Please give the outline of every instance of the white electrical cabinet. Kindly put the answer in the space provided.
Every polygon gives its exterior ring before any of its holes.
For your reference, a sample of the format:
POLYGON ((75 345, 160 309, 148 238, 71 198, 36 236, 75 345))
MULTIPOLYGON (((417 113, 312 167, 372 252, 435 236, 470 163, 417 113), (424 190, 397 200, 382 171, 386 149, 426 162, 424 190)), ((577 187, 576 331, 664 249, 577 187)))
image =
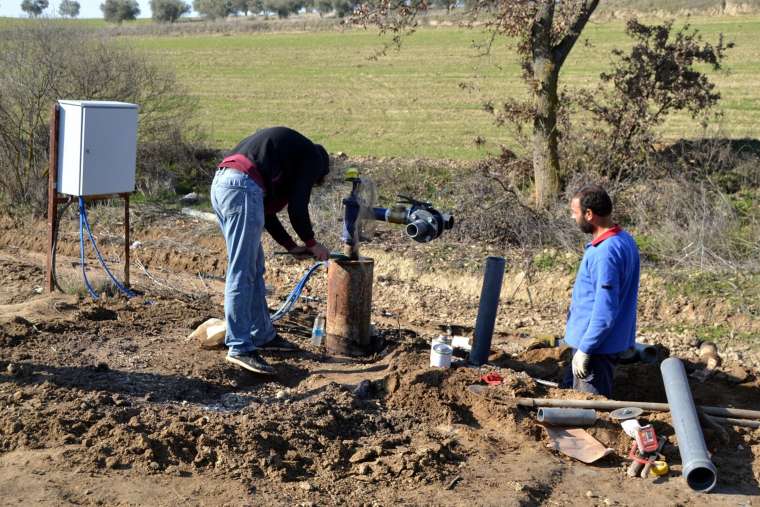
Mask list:
POLYGON ((59 100, 58 167, 57 192, 75 196, 85 196, 134 192, 135 187, 135 178, 138 106, 130 103, 103 101, 87 101, 59 100))

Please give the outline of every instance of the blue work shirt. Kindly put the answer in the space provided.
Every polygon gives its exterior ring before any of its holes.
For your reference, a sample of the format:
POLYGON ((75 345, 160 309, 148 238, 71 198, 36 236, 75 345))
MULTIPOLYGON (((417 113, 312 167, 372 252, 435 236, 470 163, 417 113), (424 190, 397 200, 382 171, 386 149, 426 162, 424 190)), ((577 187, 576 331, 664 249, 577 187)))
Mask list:
POLYGON ((616 226, 586 245, 576 278, 572 294, 572 300, 566 326, 565 343, 588 354, 614 354, 625 351, 635 344, 640 264, 638 248, 632 236, 616 226))

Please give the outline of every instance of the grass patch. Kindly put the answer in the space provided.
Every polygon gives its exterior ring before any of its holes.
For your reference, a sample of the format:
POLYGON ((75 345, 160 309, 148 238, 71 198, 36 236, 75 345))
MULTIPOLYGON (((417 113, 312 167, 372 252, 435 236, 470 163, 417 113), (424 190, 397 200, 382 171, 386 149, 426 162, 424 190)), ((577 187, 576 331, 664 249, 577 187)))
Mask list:
POLYGON ((693 329, 696 338, 700 341, 711 341, 717 343, 728 343, 735 344, 739 342, 744 342, 748 344, 757 345, 757 341, 756 336, 752 333, 735 329, 725 324, 717 324, 710 326, 698 326, 693 329))
POLYGON ((543 272, 556 271, 560 271, 565 274, 575 273, 578 269, 580 258, 571 252, 560 251, 554 248, 546 248, 532 256, 532 266, 539 271, 543 272))
POLYGON ((683 296, 691 300, 699 300, 708 298, 720 300, 742 308, 748 313, 760 316, 760 273, 739 273, 733 274, 725 272, 695 271, 687 272, 677 271, 669 274, 664 287, 669 298, 683 296))
MULTIPOLYGON (((482 32, 451 27, 423 28, 405 41, 401 52, 392 51, 375 62, 369 59, 383 44, 373 31, 204 35, 188 37, 132 37, 128 42, 175 67, 179 78, 201 102, 201 122, 211 131, 213 145, 229 149, 243 137, 264 126, 287 125, 305 132, 333 152, 342 151, 355 155, 469 159, 477 159, 505 143, 522 154, 530 147, 516 146, 506 131, 496 128, 481 107, 484 101, 527 96, 518 60, 509 41, 499 40, 489 56, 480 57, 472 42, 482 42, 487 37, 482 32), (484 147, 475 146, 474 140, 478 135, 487 139, 484 147)), ((710 73, 724 97, 722 105, 726 113, 721 125, 721 135, 759 137, 755 119, 760 107, 760 90, 754 85, 760 70, 760 47, 755 43, 760 31, 760 16, 697 18, 688 20, 712 41, 722 32, 738 46, 730 51, 726 62, 727 73, 710 73)), ((591 87, 597 82, 599 73, 608 68, 610 49, 628 46, 623 20, 601 23, 591 23, 563 69, 561 84, 576 88, 591 87)), ((668 138, 693 137, 697 125, 686 115, 674 115, 662 129, 668 138)))
POLYGON ((640 333, 675 333, 679 335, 684 336, 684 340, 702 342, 708 341, 716 343, 719 347, 719 351, 726 346, 749 346, 753 348, 760 346, 756 333, 745 331, 724 323, 719 324, 717 323, 712 325, 668 325, 646 326, 642 327, 637 331, 640 333))

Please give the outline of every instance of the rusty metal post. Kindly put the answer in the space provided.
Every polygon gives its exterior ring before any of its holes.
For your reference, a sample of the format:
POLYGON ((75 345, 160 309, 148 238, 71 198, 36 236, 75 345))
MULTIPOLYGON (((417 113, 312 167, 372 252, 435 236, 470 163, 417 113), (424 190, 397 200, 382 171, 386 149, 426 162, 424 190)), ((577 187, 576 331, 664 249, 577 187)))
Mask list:
POLYGON ((328 294, 326 324, 326 348, 331 352, 352 356, 369 354, 371 346, 370 321, 372 298, 374 260, 366 258, 356 260, 331 260, 328 269, 328 294))
POLYGON ((46 272, 45 270, 47 292, 53 292, 54 288, 53 271, 53 246, 54 238, 56 233, 55 228, 57 220, 57 208, 58 201, 57 197, 58 157, 59 110, 58 102, 53 105, 50 123, 49 158, 48 179, 47 241, 46 272))

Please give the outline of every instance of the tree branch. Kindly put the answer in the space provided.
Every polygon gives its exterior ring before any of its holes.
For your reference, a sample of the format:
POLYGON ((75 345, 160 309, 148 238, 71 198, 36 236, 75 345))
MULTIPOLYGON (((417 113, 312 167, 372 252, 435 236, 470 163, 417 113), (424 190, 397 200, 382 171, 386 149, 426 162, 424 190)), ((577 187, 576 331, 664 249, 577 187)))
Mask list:
POLYGON ((567 34, 552 50, 553 59, 557 66, 561 67, 566 59, 583 30, 590 17, 598 5, 599 0, 586 0, 583 5, 578 15, 567 34))

